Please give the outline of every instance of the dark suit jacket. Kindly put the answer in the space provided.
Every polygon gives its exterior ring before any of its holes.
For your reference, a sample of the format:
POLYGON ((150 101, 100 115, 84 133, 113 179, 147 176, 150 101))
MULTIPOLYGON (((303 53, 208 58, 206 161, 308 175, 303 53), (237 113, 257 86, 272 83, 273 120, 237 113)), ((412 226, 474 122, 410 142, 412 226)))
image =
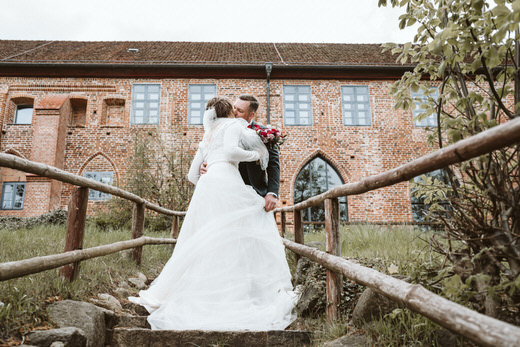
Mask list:
MULTIPOLYGON (((273 145, 273 149, 268 147, 269 156, 269 160, 267 168, 265 171, 261 169, 260 165, 256 162, 241 162, 239 165, 239 171, 245 183, 252 186, 258 194, 264 197, 268 192, 275 193, 278 197, 280 182, 280 167, 278 150, 273 145)), ((259 124, 262 129, 266 127, 259 124)), ((258 123, 253 122, 250 124, 254 125, 258 123)))

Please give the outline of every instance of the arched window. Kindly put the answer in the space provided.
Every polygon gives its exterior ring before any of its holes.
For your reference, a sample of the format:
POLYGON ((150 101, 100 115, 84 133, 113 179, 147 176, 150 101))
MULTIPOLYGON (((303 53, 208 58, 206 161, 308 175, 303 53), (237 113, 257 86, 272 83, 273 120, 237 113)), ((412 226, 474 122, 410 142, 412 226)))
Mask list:
MULTIPOLYGON (((298 175, 295 182, 294 202, 298 203, 344 183, 340 176, 334 168, 334 167, 321 157, 316 157, 304 166, 298 175)), ((302 217, 304 222, 322 222, 325 220, 324 205, 307 208, 302 211, 302 217)), ((339 197, 340 211, 340 220, 345 221, 348 220, 347 197, 339 197)))

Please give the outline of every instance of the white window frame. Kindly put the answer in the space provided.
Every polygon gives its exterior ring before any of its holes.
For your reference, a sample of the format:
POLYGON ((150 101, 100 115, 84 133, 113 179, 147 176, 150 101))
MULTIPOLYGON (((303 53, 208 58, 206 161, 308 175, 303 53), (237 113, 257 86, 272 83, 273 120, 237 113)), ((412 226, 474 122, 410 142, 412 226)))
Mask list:
POLYGON ((438 88, 433 87, 429 89, 436 90, 427 96, 425 96, 422 89, 420 89, 416 92, 411 91, 411 95, 412 99, 420 98, 420 101, 414 100, 415 106, 416 106, 413 111, 413 115, 414 125, 417 127, 428 127, 426 126, 437 127, 437 116, 435 113, 428 116, 421 121, 417 121, 416 118, 418 115, 425 112, 425 109, 421 108, 421 104, 427 103, 429 97, 433 98, 434 100, 438 99, 439 94, 438 93, 438 88))
POLYGON ((132 89, 132 107, 130 121, 132 125, 158 125, 160 120, 161 92, 161 84, 133 84, 132 89), (150 88, 158 88, 158 92, 150 92, 150 88), (135 90, 139 88, 144 88, 144 92, 135 90), (152 114, 156 112, 156 116, 152 114), (136 120, 140 118, 140 122, 136 120))
POLYGON ((283 88, 284 121, 284 125, 289 126, 312 126, 313 122, 312 107, 312 91, 310 85, 284 85, 283 88), (306 120, 302 122, 303 118, 306 120))
POLYGON ((372 126, 372 116, 370 108, 370 98, 368 86, 354 85, 341 86, 341 90, 343 117, 343 124, 346 126, 372 126), (365 121, 367 123, 361 124, 359 115, 362 112, 366 112, 365 121), (347 112, 351 112, 351 116, 347 117, 347 112), (366 98, 366 100, 358 100, 361 98, 366 98))
POLYGON ((188 87, 188 113, 187 120, 189 125, 202 125, 205 108, 208 101, 212 98, 216 96, 216 84, 190 84, 188 87), (200 88, 200 92, 195 90, 200 88))

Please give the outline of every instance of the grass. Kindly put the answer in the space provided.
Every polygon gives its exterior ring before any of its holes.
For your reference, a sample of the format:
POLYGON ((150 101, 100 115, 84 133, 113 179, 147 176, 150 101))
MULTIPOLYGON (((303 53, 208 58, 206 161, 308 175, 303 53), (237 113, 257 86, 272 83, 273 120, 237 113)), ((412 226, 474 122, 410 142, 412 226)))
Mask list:
MULTIPOLYGON (((427 231, 422 231, 411 226, 348 225, 343 225, 340 230, 341 250, 342 256, 373 268, 383 273, 417 279, 421 277, 418 273, 425 268, 430 268, 438 269, 441 260, 439 255, 431 251, 428 241, 433 232, 427 231)), ((325 316, 317 318, 299 318, 296 323, 298 327, 309 330, 314 332, 313 345, 319 346, 325 342, 338 338, 346 334, 358 334, 364 331, 372 338, 372 344, 376 346, 385 346, 424 345, 439 346, 438 332, 442 330, 439 326, 426 318, 407 309, 399 309, 379 319, 366 325, 361 331, 349 325, 346 319, 331 323, 326 320, 325 316)), ((312 243, 324 251, 325 237, 324 229, 305 233, 305 243, 312 243)), ((290 266, 294 268, 292 255, 288 257, 290 266)), ((456 344, 462 345, 468 341, 459 339, 456 344)), ((287 238, 294 238, 290 233, 287 238)))
MULTIPOLYGON (((61 281, 56 270, 51 270, 17 279, 0 282, 0 299, 5 305, 0 311, 0 345, 9 343, 14 344, 24 333, 37 327, 44 327, 48 324, 45 308, 48 303, 61 299, 86 300, 100 293, 112 293, 121 281, 125 281, 139 271, 152 278, 158 274, 171 254, 171 247, 167 245, 154 245, 143 247, 143 264, 138 266, 123 252, 82 262, 80 276, 75 282, 70 283, 61 281)), ((439 261, 425 240, 429 239, 430 233, 416 230, 408 226, 399 226, 354 225, 341 227, 342 255, 373 267, 380 271, 407 276, 425 263, 433 264, 439 261)), ((387 316, 360 330, 348 325, 347 317, 339 321, 331 323, 324 316, 316 318, 299 318, 293 327, 314 332, 313 345, 317 346, 347 334, 359 334, 365 331, 373 338, 374 345, 435 345, 433 333, 437 326, 425 318, 405 310, 387 316)), ((49 226, 29 229, 11 230, 0 229, 0 262, 12 261, 62 252, 64 246, 65 226, 49 226)), ((120 230, 100 231, 91 225, 86 227, 84 248, 130 239, 130 230, 120 230)), ((314 241, 325 242, 325 235, 323 231, 305 233, 305 243, 314 241)), ((288 259, 291 270, 294 270, 294 255, 288 251, 288 259)), ((160 233, 153 232, 154 237, 169 237, 168 232, 160 233)))
MULTIPOLYGON (((438 260, 438 255, 432 252, 429 245, 428 240, 432 232, 423 231, 416 229, 412 226, 351 225, 342 225, 340 231, 341 249, 342 257, 349 259, 365 260, 378 263, 385 265, 387 269, 381 268, 376 269, 385 272, 393 264, 398 268, 392 268, 392 272, 396 271, 397 273, 405 275, 418 263, 431 263, 438 260)), ((325 244, 325 233, 323 229, 315 232, 307 232, 304 237, 305 243, 314 242, 320 242, 325 244)), ((287 238, 293 238, 293 234, 288 234, 287 238)), ((324 246, 319 248, 324 251, 324 246)))
MULTIPOLYGON (((0 309, 0 344, 7 343, 8 339, 19 338, 27 331, 39 326, 45 326, 47 321, 45 307, 47 303, 62 299, 86 300, 90 297, 95 297, 99 293, 113 293, 119 283, 133 277, 140 271, 150 277, 155 277, 171 254, 171 247, 167 245, 152 245, 143 247, 143 260, 141 266, 137 266, 128 256, 128 252, 122 252, 102 257, 87 260, 81 263, 79 278, 71 283, 61 280, 56 269, 50 270, 20 278, 0 282, 0 300, 5 306, 0 309)), ((63 252, 65 237, 65 226, 41 226, 29 229, 10 230, 0 229, 0 241, 1 247, 0 262, 14 261, 44 255, 59 253, 63 252)), ((131 232, 127 230, 115 230, 104 232, 98 230, 88 225, 85 231, 84 248, 130 239, 131 232)), ((161 237, 169 237, 168 232, 160 233, 154 232, 152 236, 161 237)))

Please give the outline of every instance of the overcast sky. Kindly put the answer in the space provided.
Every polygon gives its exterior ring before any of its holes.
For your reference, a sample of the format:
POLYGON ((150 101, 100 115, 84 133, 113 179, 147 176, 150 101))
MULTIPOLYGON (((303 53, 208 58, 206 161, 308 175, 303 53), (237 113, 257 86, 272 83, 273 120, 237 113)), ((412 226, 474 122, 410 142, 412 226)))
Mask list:
POLYGON ((107 41, 117 40, 132 41, 200 41, 223 42, 303 42, 326 43, 364 43, 402 42, 412 41, 414 30, 403 31, 398 29, 398 18, 403 9, 378 8, 376 0, 183 0, 21 0, 0 0, 0 38, 20 40, 74 40, 107 41))

